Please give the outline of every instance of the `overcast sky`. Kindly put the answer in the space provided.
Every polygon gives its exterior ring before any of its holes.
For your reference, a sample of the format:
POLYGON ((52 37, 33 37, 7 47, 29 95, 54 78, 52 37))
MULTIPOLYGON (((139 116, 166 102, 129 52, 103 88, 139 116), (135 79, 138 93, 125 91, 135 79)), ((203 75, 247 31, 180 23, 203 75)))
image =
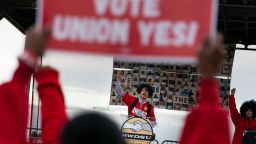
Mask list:
POLYGON ((17 63, 16 57, 23 51, 24 39, 26 37, 13 26, 7 21, 4 19, 3 18, 0 22, 0 42, 1 46, 0 59, 0 82, 2 82, 8 80, 12 75, 13 71, 16 67, 17 63))
POLYGON ((238 90, 236 90, 236 95, 235 96, 237 104, 237 108, 241 107, 240 106, 244 101, 253 99, 256 100, 256 95, 255 91, 256 85, 256 51, 250 51, 240 50, 236 50, 235 55, 234 63, 232 71, 231 89, 233 87, 234 87, 238 90))

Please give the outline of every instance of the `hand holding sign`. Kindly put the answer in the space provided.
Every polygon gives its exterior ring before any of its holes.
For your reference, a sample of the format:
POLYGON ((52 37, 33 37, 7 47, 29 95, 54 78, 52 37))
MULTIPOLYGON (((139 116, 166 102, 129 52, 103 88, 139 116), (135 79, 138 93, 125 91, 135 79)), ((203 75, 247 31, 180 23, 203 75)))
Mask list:
POLYGON ((36 27, 32 27, 28 29, 26 38, 25 43, 25 49, 26 49, 33 53, 34 55, 39 57, 43 55, 45 50, 46 40, 47 38, 50 34, 50 27, 47 27, 41 30, 36 29, 36 27))

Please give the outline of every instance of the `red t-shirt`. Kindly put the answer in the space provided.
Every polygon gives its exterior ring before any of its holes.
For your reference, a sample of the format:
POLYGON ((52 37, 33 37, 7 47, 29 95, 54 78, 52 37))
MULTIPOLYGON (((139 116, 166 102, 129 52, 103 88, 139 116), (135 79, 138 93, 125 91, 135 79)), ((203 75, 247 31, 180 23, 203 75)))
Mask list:
MULTIPOLYGON (((154 107, 152 106, 150 107, 151 109, 149 115, 147 116, 147 113, 149 106, 149 102, 141 102, 140 99, 133 109, 130 114, 132 116, 137 116, 147 119, 147 118, 151 121, 155 121, 156 120, 154 112, 154 107)), ((128 106, 128 114, 129 112, 129 111, 133 102, 134 102, 136 98, 132 96, 127 93, 123 96, 123 98, 122 99, 124 103, 128 106)))

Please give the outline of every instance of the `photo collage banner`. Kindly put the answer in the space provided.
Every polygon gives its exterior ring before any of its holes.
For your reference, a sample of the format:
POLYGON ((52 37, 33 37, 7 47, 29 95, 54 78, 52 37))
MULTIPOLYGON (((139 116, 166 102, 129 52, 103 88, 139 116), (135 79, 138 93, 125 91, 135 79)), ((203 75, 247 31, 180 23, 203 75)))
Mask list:
MULTIPOLYGON (((110 97, 110 105, 124 105, 120 97, 118 97, 115 91, 114 87, 114 83, 116 80, 116 75, 121 72, 124 76, 122 80, 122 86, 123 90, 133 96, 137 97, 138 95, 136 89, 139 84, 146 83, 151 85, 155 91, 152 97, 149 97, 148 100, 155 108, 167 109, 187 111, 196 106, 198 102, 198 85, 199 75, 201 75, 197 73, 197 66, 195 65, 164 64, 136 63, 126 62, 122 61, 114 61, 113 77, 112 81, 112 85, 110 97)), ((231 74, 234 55, 235 49, 234 51, 235 45, 227 45, 225 46, 227 53, 225 59, 216 77, 219 81, 220 99, 221 104, 228 110, 228 97, 230 89, 231 74)))

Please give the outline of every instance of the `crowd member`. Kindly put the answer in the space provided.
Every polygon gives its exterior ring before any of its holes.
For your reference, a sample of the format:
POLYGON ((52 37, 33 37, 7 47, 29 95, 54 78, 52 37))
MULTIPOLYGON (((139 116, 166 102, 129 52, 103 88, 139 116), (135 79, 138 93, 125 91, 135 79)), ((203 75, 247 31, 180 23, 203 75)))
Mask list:
POLYGON ((0 131, 0 144, 27 144, 26 137, 26 132, 28 121, 28 88, 30 79, 35 67, 37 64, 37 59, 42 56, 45 50, 45 44, 46 38, 49 34, 49 29, 47 28, 42 31, 37 30, 34 28, 28 29, 28 31, 25 43, 25 48, 23 54, 18 58, 19 64, 11 80, 5 83, 0 86, 0 116, 1 114, 0 123, 1 128, 0 131))
POLYGON ((180 144, 230 144, 230 139, 228 122, 228 118, 226 113, 221 107, 219 100, 219 93, 218 84, 214 77, 217 72, 224 57, 225 52, 223 48, 223 43, 222 36, 218 35, 215 42, 213 43, 208 39, 205 40, 199 52, 198 57, 198 68, 201 75, 199 96, 199 100, 198 107, 192 110, 186 119, 182 134, 181 135, 180 144))
POLYGON ((37 71, 34 76, 38 84, 37 85, 38 93, 41 100, 41 104, 42 124, 42 134, 41 138, 43 144, 60 144, 60 138, 62 130, 67 121, 67 116, 65 111, 65 107, 64 98, 61 88, 58 77, 58 72, 52 68, 48 67, 42 67, 37 70, 37 71))
POLYGON ((114 122, 102 114, 89 112, 90 113, 83 114, 75 118, 66 125, 63 131, 62 137, 61 138, 62 142, 61 144, 111 144, 123 144, 125 143, 122 137, 119 129, 114 122))
POLYGON ((65 111, 65 107, 64 98, 59 81, 59 76, 57 71, 52 68, 48 67, 40 67, 36 72, 34 76, 38 84, 38 94, 41 99, 42 123, 42 135, 41 139, 43 144, 78 144, 87 143, 100 144, 104 143, 119 144, 124 144, 123 137, 122 139, 121 133, 115 123, 110 120, 104 116, 97 113, 91 113, 82 115, 67 123, 67 117, 65 111))
POLYGON ((148 119, 153 127, 156 125, 156 120, 154 112, 154 108, 147 100, 148 97, 152 97, 152 96, 154 92, 153 88, 148 84, 142 84, 138 85, 137 89, 137 93, 140 94, 136 97, 132 96, 127 93, 124 92, 121 86, 121 79, 122 75, 118 74, 117 76, 117 80, 115 83, 115 89, 119 97, 122 97, 122 101, 128 106, 128 115, 130 116, 134 116, 141 117, 145 119, 148 119))
POLYGON ((37 61, 44 53, 46 40, 50 30, 47 28, 41 31, 34 28, 30 28, 27 33, 25 44, 25 51, 19 58, 19 65, 12 78, 10 81, 0 86, 0 112, 1 116, 0 121, 0 144, 27 144, 26 135, 26 131, 28 120, 28 94, 27 90, 31 76, 33 73, 37 83, 38 94, 41 100, 42 128, 42 144, 61 144, 61 134, 71 141, 63 141, 63 143, 91 143, 100 144, 102 143, 125 144, 116 125, 105 117, 98 114, 88 114, 69 122, 66 115, 64 98, 59 81, 59 75, 57 71, 49 67, 41 67, 37 65, 37 61), (72 137, 73 131, 77 131, 80 138, 79 141, 76 137, 72 137), (84 132, 90 130, 92 135, 86 135, 89 133, 79 133, 82 128, 86 128, 81 131, 84 132), (98 128, 100 134, 106 135, 107 137, 102 136, 98 133, 94 133, 94 128, 98 128), (68 123, 65 130, 63 132, 64 125, 68 123), (96 139, 90 139, 93 137, 98 138, 96 139), (98 139, 103 140, 99 142, 98 139), (34 68, 36 71, 34 74, 34 68), (78 120, 80 123, 76 123, 78 120), (79 124, 79 126, 75 125, 79 124))
POLYGON ((232 144, 242 144, 243 142, 243 135, 244 135, 246 131, 256 131, 256 102, 253 100, 248 101, 244 102, 240 108, 240 114, 238 111, 236 107, 235 99, 234 95, 235 95, 236 90, 234 87, 231 91, 231 94, 229 98, 229 105, 230 113, 232 121, 235 126, 235 131, 233 139, 232 144))
POLYGON ((85 143, 94 144, 101 144, 105 143, 116 144, 124 144, 124 142, 120 131, 114 122, 113 122, 106 117, 98 113, 90 112, 77 117, 67 123, 62 131, 63 126, 66 122, 65 105, 61 89, 58 78, 58 72, 51 68, 41 68, 37 73, 36 71, 35 77, 38 83, 38 92, 41 99, 42 105, 42 144, 81 144, 85 143))

